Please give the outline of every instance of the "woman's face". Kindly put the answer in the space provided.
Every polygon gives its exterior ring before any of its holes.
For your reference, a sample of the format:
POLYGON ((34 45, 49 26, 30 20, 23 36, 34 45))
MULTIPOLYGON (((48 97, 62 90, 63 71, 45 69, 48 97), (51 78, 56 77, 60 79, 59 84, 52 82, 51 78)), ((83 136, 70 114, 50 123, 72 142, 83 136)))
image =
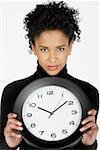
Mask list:
POLYGON ((32 45, 32 49, 35 55, 37 55, 37 57, 38 61, 41 66, 48 74, 52 76, 56 75, 62 70, 65 65, 67 61, 68 55, 70 55, 72 47, 72 43, 69 44, 69 40, 62 31, 56 30, 48 30, 50 31, 45 31, 40 34, 36 39, 35 41, 35 45, 36 46, 32 45))

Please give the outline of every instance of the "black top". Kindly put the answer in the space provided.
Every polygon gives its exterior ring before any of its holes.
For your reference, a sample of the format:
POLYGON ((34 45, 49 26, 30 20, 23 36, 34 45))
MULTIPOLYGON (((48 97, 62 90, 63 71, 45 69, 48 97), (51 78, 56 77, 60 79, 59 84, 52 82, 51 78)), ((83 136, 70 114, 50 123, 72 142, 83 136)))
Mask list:
MULTIPOLYGON (((39 64, 38 65, 37 70, 34 74, 27 78, 21 80, 15 81, 9 84, 4 88, 1 101, 1 138, 1 149, 3 150, 7 150, 12 149, 8 147, 5 141, 4 134, 4 127, 6 126, 7 118, 7 114, 11 113, 13 109, 14 103, 16 99, 16 98, 21 91, 25 86, 31 82, 40 78, 51 76, 47 74, 39 64)), ((95 87, 88 83, 80 80, 73 77, 67 73, 66 64, 65 67, 60 71, 61 72, 54 77, 59 77, 67 79, 69 79, 75 83, 79 86, 81 87, 88 97, 91 102, 92 108, 96 109, 98 113, 99 107, 99 95, 97 89, 95 87)), ((89 146, 86 146, 81 143, 81 140, 79 143, 72 148, 66 149, 67 150, 76 150, 74 149, 81 150, 96 150, 97 146, 97 140, 93 145, 89 146)), ((19 146, 20 146, 20 149, 28 150, 32 150, 34 149, 36 150, 36 148, 32 148, 28 145, 26 144, 24 140, 22 140, 22 141, 19 146)), ((97 115, 96 118, 97 120, 97 115)))

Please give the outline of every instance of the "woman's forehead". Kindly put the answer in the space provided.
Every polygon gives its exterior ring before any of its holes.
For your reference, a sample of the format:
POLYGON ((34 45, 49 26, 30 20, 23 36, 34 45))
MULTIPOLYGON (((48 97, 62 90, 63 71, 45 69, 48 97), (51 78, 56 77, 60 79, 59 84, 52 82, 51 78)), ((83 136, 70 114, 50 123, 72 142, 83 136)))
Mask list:
POLYGON ((51 30, 49 31, 45 31, 40 34, 36 39, 35 42, 44 44, 46 46, 45 44, 49 44, 50 43, 51 44, 52 43, 59 46, 60 45, 65 45, 69 40, 69 39, 62 31, 56 30, 51 30))

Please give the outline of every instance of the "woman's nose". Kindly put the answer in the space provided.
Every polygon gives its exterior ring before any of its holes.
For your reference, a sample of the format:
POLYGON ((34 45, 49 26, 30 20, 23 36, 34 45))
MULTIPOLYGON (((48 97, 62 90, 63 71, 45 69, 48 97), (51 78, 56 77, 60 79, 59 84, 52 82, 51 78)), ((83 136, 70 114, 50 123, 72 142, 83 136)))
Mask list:
POLYGON ((56 53, 53 51, 49 53, 49 60, 51 61, 55 61, 56 57, 56 53))

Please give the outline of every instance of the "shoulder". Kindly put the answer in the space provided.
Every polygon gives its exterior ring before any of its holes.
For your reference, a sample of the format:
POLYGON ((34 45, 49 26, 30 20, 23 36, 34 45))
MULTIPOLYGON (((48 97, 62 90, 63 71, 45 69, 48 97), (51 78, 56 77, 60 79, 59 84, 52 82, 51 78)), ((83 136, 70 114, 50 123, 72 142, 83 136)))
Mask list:
POLYGON ((92 105, 94 109, 99 110, 99 93, 96 87, 95 87, 91 84, 85 81, 83 81, 72 76, 68 74, 68 78, 76 84, 83 90, 90 100, 92 105))
POLYGON ((1 100, 1 112, 3 115, 5 111, 6 116, 5 114, 6 117, 8 113, 12 112, 13 106, 17 97, 21 91, 25 86, 31 82, 32 82, 33 79, 34 81, 34 75, 33 74, 32 76, 22 79, 15 81, 14 81, 10 83, 6 86, 5 87, 2 93, 1 100), (8 106, 10 107, 7 107, 8 106))
POLYGON ((70 78, 73 82, 77 84, 84 90, 89 91, 94 93, 98 93, 98 91, 96 87, 95 87, 91 84, 85 81, 83 81, 72 76, 68 74, 68 78, 70 78))
POLYGON ((34 75, 32 75, 26 78, 14 81, 5 86, 4 90, 3 91, 3 95, 2 93, 3 96, 8 95, 9 97, 10 94, 13 95, 20 92, 25 86, 31 82, 32 82, 33 79, 34 81, 34 75))

